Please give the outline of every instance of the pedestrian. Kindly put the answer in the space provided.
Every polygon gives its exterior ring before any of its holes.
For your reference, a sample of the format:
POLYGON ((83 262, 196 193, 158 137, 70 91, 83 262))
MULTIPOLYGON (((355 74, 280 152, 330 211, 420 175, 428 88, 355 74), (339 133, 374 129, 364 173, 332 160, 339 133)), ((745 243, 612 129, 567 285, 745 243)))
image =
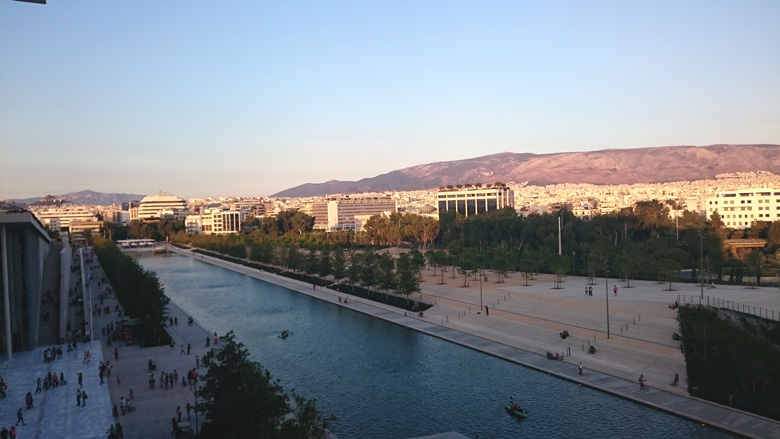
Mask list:
POLYGON ((121 385, 121 381, 120 376, 121 375, 117 374, 117 384, 120 385, 121 385))
POLYGON ((187 411, 188 419, 190 419, 190 412, 192 408, 191 404, 188 402, 185 407, 186 411, 187 411))
POLYGON ((31 392, 27 392, 25 399, 27 408, 28 410, 34 408, 34 406, 32 394, 31 392))
POLYGON ((9 435, 9 432, 7 428, 3 427, 1 431, 0 432, 0 439, 8 439, 9 435))
POLYGON ((18 425, 21 421, 22 425, 26 425, 24 421, 23 416, 22 408, 21 407, 18 409, 17 416, 17 421, 15 425, 18 425))
POLYGON ((582 362, 580 362, 578 367, 579 371, 579 375, 582 375, 583 369, 582 362))
POLYGON ((86 405, 86 401, 88 396, 86 392, 84 390, 81 395, 83 396, 81 397, 82 403, 82 407, 85 407, 86 405))
POLYGON ((644 390, 644 378, 643 374, 639 377, 638 381, 640 385, 640 391, 643 390, 644 390))
POLYGON ((38 394, 42 392, 42 384, 41 386, 42 381, 40 377, 38 377, 37 380, 35 394, 38 394))
POLYGON ((114 351, 115 360, 118 360, 118 348, 115 348, 114 351))
POLYGON ((172 425, 172 434, 175 435, 176 435, 177 431, 177 424, 176 417, 172 417, 172 421, 171 419, 172 425))
POLYGON ((78 389, 77 392, 77 397, 76 395, 77 401, 77 406, 81 406, 81 401, 82 393, 81 389, 78 389))
POLYGON ((17 435, 16 436, 16 431, 14 426, 12 426, 9 432, 9 438, 12 439, 16 439, 17 435))
POLYGON ((101 369, 99 372, 100 384, 102 385, 104 382, 104 373, 101 369))
POLYGON ((123 429, 120 423, 117 422, 115 428, 116 434, 119 439, 123 439, 124 438, 123 433, 123 429))
POLYGON ((614 296, 617 296, 618 288, 616 285, 613 285, 613 288, 614 296))
POLYGON ((588 290, 589 296, 592 296, 593 295, 593 291, 592 286, 588 288, 588 290))
POLYGON ((83 384, 83 376, 81 372, 79 372, 78 375, 78 380, 79 388, 81 388, 83 384))
POLYGON ((187 355, 190 355, 191 347, 190 343, 188 343, 187 346, 187 355))
POLYGON ((196 355, 195 359, 196 367, 197 368, 201 367, 200 366, 200 361, 199 356, 196 355))
POLYGON ((178 384, 178 380, 179 376, 177 370, 175 369, 173 374, 174 384, 178 384))
POLYGON ((489 310, 487 305, 485 305, 486 316, 489 316, 489 310))
POLYGON ((178 405, 176 410, 177 416, 177 421, 180 422, 181 422, 181 418, 182 414, 181 407, 179 406, 178 405))
POLYGON ((585 286, 584 291, 586 296, 588 296, 588 286, 585 286))
POLYGON ((645 391, 649 391, 649 386, 647 380, 645 380, 647 379, 643 380, 643 388, 645 391))

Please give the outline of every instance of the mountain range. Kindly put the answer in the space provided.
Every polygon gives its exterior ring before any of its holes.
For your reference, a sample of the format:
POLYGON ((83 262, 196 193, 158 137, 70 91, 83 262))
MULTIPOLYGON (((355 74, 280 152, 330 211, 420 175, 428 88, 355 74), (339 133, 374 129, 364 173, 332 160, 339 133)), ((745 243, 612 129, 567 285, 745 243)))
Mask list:
POLYGON ((34 206, 42 206, 46 205, 55 206, 59 206, 64 203, 68 203, 76 205, 91 205, 108 206, 114 204, 119 205, 124 202, 139 201, 143 199, 146 195, 119 193, 104 193, 87 190, 59 195, 48 195, 41 197, 22 199, 15 199, 7 200, 7 202, 17 205, 34 206))
POLYGON ((573 152, 542 154, 506 152, 467 159, 425 164, 401 169, 356 181, 343 181, 333 180, 323 183, 308 183, 278 192, 273 197, 302 197, 373 192, 417 190, 469 183, 524 182, 533 185, 545 185, 567 183, 585 183, 603 185, 668 182, 713 179, 719 174, 764 171, 780 174, 780 145, 772 144, 737 145, 720 144, 707 146, 673 146, 625 149, 609 149, 587 152, 573 152))

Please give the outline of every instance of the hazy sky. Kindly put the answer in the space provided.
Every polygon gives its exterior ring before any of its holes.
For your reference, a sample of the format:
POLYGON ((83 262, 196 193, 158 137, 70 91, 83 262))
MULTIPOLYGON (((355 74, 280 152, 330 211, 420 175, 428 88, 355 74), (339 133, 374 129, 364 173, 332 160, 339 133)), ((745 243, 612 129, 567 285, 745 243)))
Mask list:
POLYGON ((0 200, 85 190, 150 194, 165 190, 178 196, 266 195, 307 182, 360 179, 419 164, 468 158, 505 151, 541 153, 674 145, 706 145, 718 143, 780 143, 780 1, 452 1, 198 1, 85 1, 51 0, 45 5, 0 0, 0 200))

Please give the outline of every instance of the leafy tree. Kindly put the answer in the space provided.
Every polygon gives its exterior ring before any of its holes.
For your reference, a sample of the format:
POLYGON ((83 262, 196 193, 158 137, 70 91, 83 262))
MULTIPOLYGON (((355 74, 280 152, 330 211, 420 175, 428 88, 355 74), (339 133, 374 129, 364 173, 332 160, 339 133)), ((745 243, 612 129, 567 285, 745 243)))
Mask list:
POLYGON ((363 259, 361 254, 355 251, 349 251, 349 264, 346 270, 347 278, 354 292, 354 287, 361 279, 361 274, 363 267, 363 259))
POLYGON ((395 270, 395 266, 396 266, 394 258, 388 253, 383 253, 379 256, 378 260, 379 278, 378 276, 379 287, 385 290, 387 297, 389 294, 389 290, 396 287, 397 281, 395 270))
POLYGON ((288 397, 279 383, 271 378, 270 374, 260 363, 249 360, 249 352, 236 339, 232 331, 221 338, 221 349, 215 351, 215 355, 204 378, 204 385, 196 391, 200 400, 194 409, 204 414, 205 419, 201 426, 201 437, 205 439, 216 438, 248 438, 325 439, 328 425, 336 419, 332 417, 324 418, 317 410, 314 402, 295 395, 295 406, 291 407, 288 397))
POLYGON ((420 291, 420 281, 418 277, 411 258, 408 253, 402 253, 399 257, 396 263, 397 271, 398 286, 397 293, 407 296, 407 302, 410 294, 420 291))
POLYGON ((341 247, 337 247, 333 252, 332 263, 332 274, 336 283, 339 284, 341 279, 344 279, 346 276, 346 259, 344 251, 341 247))
POLYGON ((368 289, 368 295, 370 295, 371 286, 372 287, 378 284, 378 259, 377 254, 370 250, 367 250, 363 252, 361 259, 362 265, 360 273, 360 281, 368 289))

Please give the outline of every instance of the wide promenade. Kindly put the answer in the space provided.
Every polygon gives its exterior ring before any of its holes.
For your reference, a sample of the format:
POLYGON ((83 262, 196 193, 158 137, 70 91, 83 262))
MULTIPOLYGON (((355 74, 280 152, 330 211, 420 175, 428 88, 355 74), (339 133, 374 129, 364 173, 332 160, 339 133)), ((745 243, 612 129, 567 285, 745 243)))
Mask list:
MULTIPOLYGON (((425 333, 574 382, 743 436, 759 438, 780 438, 780 422, 696 398, 687 393, 685 362, 678 342, 672 339, 672 334, 680 331, 675 312, 668 307, 681 296, 698 303, 702 290, 699 285, 675 283, 671 292, 668 284, 632 281, 631 289, 616 280, 594 279, 595 284, 589 285, 587 278, 568 278, 561 289, 555 289, 552 278, 544 275, 529 281, 527 287, 518 273, 498 283, 494 275, 482 280, 470 280, 464 288, 464 277, 445 272, 441 286, 442 274, 428 269, 424 274, 421 299, 436 304, 421 317, 393 307, 353 297, 346 303, 338 300, 346 295, 327 289, 315 289, 309 284, 185 250, 171 248, 172 251, 260 279, 425 333), (637 379, 642 374, 648 381, 650 391, 640 391, 637 379), (547 360, 546 351, 565 355, 563 361, 547 360), (680 374, 680 386, 671 386, 674 374, 680 374), (564 340, 558 334, 566 328, 571 335, 564 340), (607 333, 607 295, 609 302, 609 337, 607 333), (585 286, 593 287, 593 296, 585 295, 585 286), (596 355, 586 353, 591 344, 596 348, 596 355), (578 365, 583 364, 583 374, 579 376, 578 365), (616 284, 619 288, 616 296, 612 289, 616 284)), ((715 289, 703 289, 704 301, 725 300, 780 312, 780 290, 768 288, 748 289, 736 286, 719 286, 715 289)))

